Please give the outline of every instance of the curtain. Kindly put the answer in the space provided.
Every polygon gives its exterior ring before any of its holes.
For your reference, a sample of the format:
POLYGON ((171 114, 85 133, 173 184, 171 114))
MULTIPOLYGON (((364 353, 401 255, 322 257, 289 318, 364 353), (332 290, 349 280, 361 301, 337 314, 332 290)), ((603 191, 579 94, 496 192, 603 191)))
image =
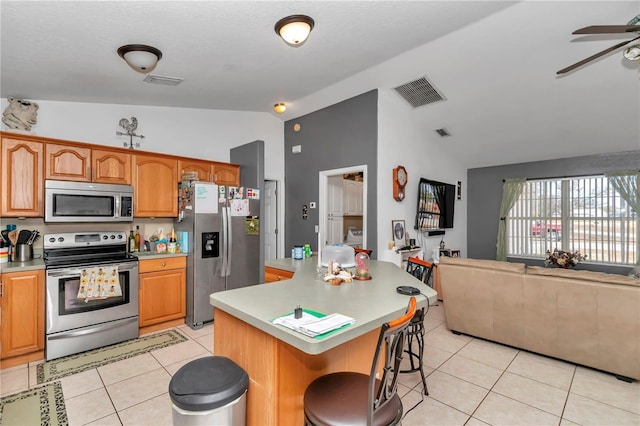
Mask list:
MULTIPOLYGON (((610 184, 620 195, 627 203, 636 214, 640 215, 640 192, 638 182, 640 179, 640 171, 636 170, 624 170, 622 171, 611 172, 605 174, 610 184)), ((636 266, 640 266, 640 230, 637 230, 636 235, 636 266)))
POLYGON ((502 202, 500 207, 499 220, 498 224, 496 260, 501 261, 507 261, 506 228, 506 217, 518 198, 521 194, 525 184, 526 180, 525 178, 513 178, 511 179, 506 179, 503 186, 503 195, 502 202))

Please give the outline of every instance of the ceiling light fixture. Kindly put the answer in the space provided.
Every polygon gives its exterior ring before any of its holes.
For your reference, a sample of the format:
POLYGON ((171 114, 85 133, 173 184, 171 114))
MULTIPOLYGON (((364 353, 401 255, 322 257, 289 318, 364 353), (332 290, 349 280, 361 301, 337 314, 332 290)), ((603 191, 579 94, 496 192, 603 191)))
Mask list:
POLYGON ((623 54, 626 59, 630 60, 639 61, 640 59, 640 44, 636 44, 629 47, 624 50, 623 54))
POLYGON ((274 105, 274 111, 279 114, 281 114, 285 112, 287 107, 285 103, 278 103, 274 105))
POLYGON ((149 73, 154 70, 158 62, 162 57, 162 52, 156 48, 151 46, 136 44, 121 46, 117 51, 119 56, 123 58, 131 68, 138 72, 145 74, 149 73))
POLYGON ((275 32, 288 44, 294 47, 297 47, 303 44, 307 39, 314 26, 314 21, 311 17, 304 15, 293 15, 280 19, 275 25, 275 32))

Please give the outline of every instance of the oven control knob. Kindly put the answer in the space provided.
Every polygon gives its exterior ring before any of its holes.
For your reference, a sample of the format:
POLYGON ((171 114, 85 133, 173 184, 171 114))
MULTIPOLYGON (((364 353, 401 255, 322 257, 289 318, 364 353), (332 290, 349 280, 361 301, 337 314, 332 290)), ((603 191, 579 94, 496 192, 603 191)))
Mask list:
POLYGON ((108 239, 108 236, 107 235, 103 235, 102 237, 104 240, 108 239))
POLYGON ((51 237, 50 239, 49 237, 49 242, 52 243, 53 243, 57 240, 53 237, 51 237))
POLYGON ((117 238, 120 239, 122 239, 124 237, 120 234, 118 234, 117 238))
POLYGON ((59 242, 63 242, 64 240, 64 238, 63 237, 59 237, 58 240, 59 242))
POLYGON ((115 239, 115 235, 112 234, 110 237, 111 239, 115 239))

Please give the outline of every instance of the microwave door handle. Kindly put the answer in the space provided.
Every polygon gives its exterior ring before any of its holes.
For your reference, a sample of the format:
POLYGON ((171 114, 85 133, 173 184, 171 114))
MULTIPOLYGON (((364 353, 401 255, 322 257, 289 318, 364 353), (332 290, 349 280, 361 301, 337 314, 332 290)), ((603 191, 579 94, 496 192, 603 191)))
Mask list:
POLYGON ((120 196, 116 196, 115 199, 115 208, 114 217, 117 218, 120 216, 120 204, 121 198, 120 196))

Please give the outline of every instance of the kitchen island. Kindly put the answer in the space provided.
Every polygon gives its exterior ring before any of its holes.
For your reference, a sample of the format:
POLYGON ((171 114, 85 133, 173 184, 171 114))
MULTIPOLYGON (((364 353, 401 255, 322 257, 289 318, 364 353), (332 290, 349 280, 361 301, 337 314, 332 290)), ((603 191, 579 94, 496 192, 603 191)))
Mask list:
MULTIPOLYGON (((217 293, 210 295, 210 301, 214 308, 214 355, 228 356, 248 372, 250 381, 247 399, 247 425, 303 425, 303 394, 309 383, 319 376, 337 371, 354 371, 369 374, 381 324, 403 315, 408 303, 408 297, 397 293, 396 286, 409 285, 419 288, 428 298, 430 303, 436 303, 436 292, 392 263, 381 261, 370 261, 370 272, 373 278, 367 281, 355 281, 335 286, 323 281, 316 268, 316 257, 303 260, 283 259, 269 265, 293 271, 293 279, 217 293), (292 312, 296 306, 325 314, 338 313, 355 318, 355 323, 322 338, 312 338, 272 323, 272 319, 292 312)), ((416 297, 419 307, 426 307, 427 299, 422 294, 416 297)))

